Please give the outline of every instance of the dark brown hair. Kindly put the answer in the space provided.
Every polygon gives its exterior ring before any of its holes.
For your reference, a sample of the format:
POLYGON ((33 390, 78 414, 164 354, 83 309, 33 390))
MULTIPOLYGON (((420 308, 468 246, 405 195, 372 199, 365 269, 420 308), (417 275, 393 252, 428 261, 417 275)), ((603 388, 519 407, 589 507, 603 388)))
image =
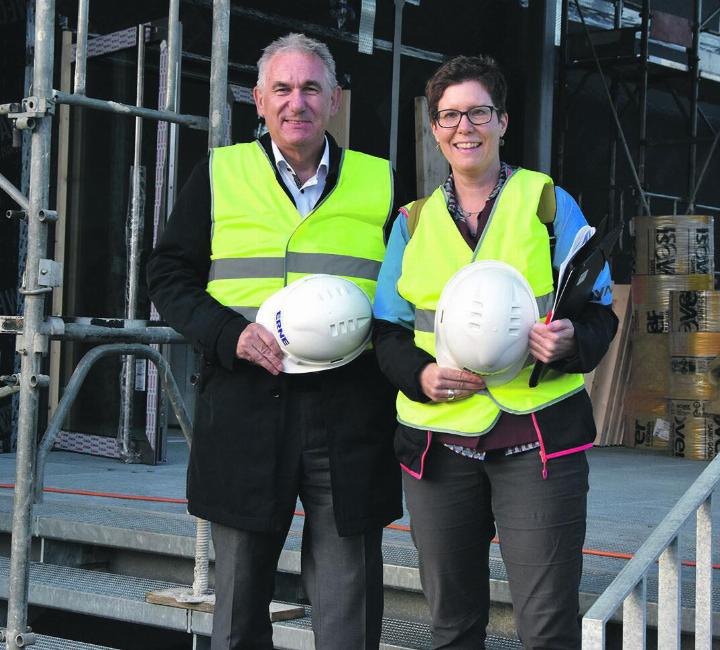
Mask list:
POLYGON ((428 81, 425 90, 429 114, 432 122, 438 109, 439 102, 446 89, 450 86, 467 81, 476 81, 482 84, 490 96, 499 116, 506 112, 507 82, 497 63, 492 57, 485 55, 476 56, 457 56, 443 63, 428 81))

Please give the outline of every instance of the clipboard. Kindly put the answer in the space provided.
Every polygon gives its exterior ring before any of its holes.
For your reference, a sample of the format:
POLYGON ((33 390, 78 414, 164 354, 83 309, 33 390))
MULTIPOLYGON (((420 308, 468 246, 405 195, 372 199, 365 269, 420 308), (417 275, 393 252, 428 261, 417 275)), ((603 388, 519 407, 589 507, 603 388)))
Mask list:
MULTIPOLYGON (((576 250, 572 249, 562 265, 554 304, 545 322, 578 316, 591 297, 593 287, 605 264, 619 236, 622 223, 603 235, 606 222, 604 219, 599 228, 576 250)), ((546 364, 536 360, 528 384, 530 388, 536 387, 546 370, 546 364)))

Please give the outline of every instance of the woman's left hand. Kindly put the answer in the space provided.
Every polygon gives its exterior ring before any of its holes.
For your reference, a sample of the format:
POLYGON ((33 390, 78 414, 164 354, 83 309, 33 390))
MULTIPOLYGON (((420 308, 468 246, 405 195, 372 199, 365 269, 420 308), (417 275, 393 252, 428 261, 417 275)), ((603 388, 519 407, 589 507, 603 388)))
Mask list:
POLYGON ((577 347, 573 323, 568 319, 561 319, 547 324, 541 323, 534 324, 529 335, 529 351, 536 359, 545 363, 549 363, 572 356, 576 351, 577 347))

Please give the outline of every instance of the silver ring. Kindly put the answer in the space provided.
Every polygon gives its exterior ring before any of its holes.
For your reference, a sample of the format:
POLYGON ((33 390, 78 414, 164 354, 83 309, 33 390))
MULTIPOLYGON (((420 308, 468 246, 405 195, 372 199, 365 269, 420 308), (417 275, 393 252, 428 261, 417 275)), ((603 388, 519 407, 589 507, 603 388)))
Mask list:
POLYGON ((447 397, 448 401, 452 401, 455 399, 456 395, 455 391, 454 390, 449 388, 447 391, 447 397))

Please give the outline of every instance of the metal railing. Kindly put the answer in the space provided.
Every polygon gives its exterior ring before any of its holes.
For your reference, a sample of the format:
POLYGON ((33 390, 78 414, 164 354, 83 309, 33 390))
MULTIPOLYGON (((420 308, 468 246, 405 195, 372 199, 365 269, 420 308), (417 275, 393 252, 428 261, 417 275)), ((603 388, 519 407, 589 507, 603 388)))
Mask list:
POLYGON ((678 650, 681 646, 682 618, 682 591, 680 547, 681 529, 696 513, 696 564, 694 637, 696 650, 711 650, 713 634, 712 589, 713 574, 712 555, 713 544, 711 508, 712 494, 720 483, 720 456, 717 456, 696 480, 638 550, 633 557, 582 618, 582 650, 604 650, 606 646, 606 623, 622 607, 622 637, 624 650, 643 650, 646 646, 646 632, 648 623, 647 583, 650 572, 659 561, 657 617, 658 650, 678 650))
MULTIPOLYGON (((23 317, 2 316, 0 333, 17 336, 16 348, 20 357, 20 372, 4 383, 13 383, 0 391, 0 398, 19 391, 16 470, 13 511, 7 625, 0 635, 8 650, 15 650, 35 643, 35 636, 27 626, 28 591, 33 497, 42 487, 42 464, 52 442, 52 432, 58 429, 93 361, 111 353, 150 358, 157 366, 173 408, 189 441, 189 421, 167 363, 156 350, 141 344, 178 342, 182 339, 169 328, 147 328, 135 319, 135 295, 137 287, 137 251, 141 228, 137 206, 139 154, 142 118, 208 130, 209 147, 219 146, 224 132, 230 5, 229 0, 214 0, 209 117, 178 114, 175 100, 181 49, 179 41, 179 0, 169 0, 168 28, 169 42, 169 72, 166 82, 164 111, 144 108, 140 90, 135 106, 86 96, 88 0, 79 2, 75 79, 73 94, 53 89, 55 17, 55 0, 36 0, 33 76, 33 95, 13 103, 0 105, 0 115, 6 115, 18 130, 25 129, 31 133, 31 150, 29 192, 27 198, 4 177, 0 175, 0 190, 6 191, 21 208, 8 215, 26 220, 28 249, 21 293, 23 297, 23 317), (45 298, 62 284, 62 266, 46 258, 49 224, 63 217, 50 209, 51 132, 56 103, 136 117, 136 142, 132 185, 131 296, 123 328, 118 329, 92 325, 78 325, 45 316, 45 298), (80 363, 73 376, 73 383, 50 425, 47 438, 39 455, 41 465, 36 464, 36 444, 40 390, 48 386, 49 378, 41 373, 43 357, 48 353, 50 340, 82 340, 116 344, 96 347, 80 363)), ((196 566, 193 594, 206 593, 209 532, 208 523, 197 519, 196 566)), ((139 26, 138 59, 142 60, 144 26, 139 26)), ((129 435, 128 427, 124 425, 123 436, 129 435)), ((138 72, 138 89, 143 74, 138 72)))

